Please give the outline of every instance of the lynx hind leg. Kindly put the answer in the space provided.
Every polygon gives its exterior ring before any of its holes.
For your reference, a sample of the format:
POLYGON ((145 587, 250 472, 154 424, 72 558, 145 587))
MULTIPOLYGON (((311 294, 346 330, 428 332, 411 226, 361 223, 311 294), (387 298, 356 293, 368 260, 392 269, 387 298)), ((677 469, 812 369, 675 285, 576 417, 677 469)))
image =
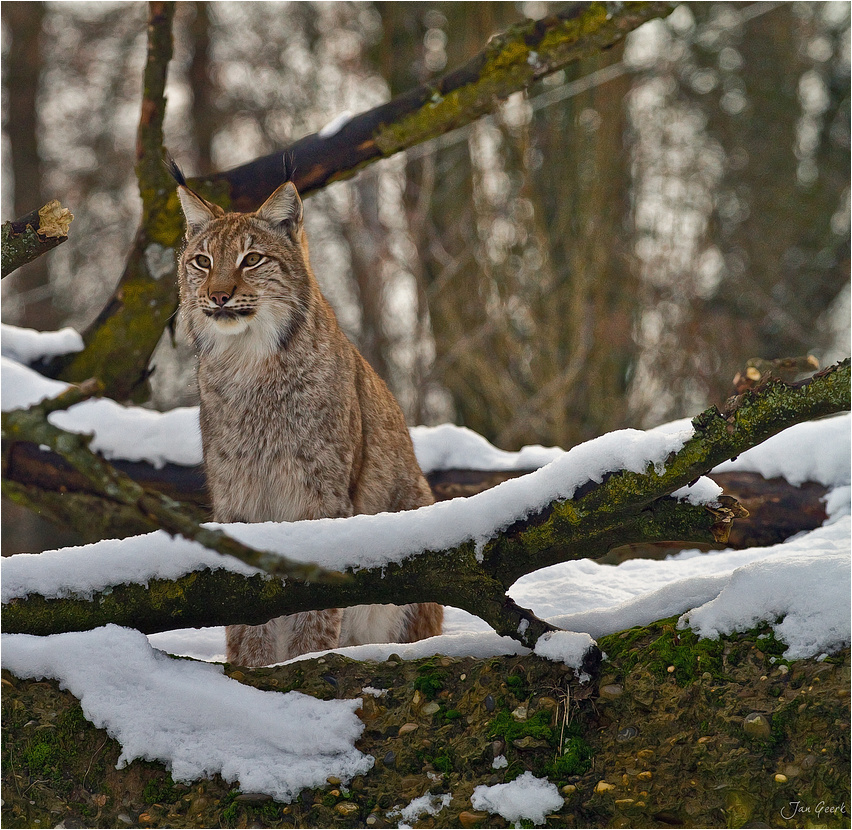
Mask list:
POLYGON ((277 618, 259 626, 235 625, 226 627, 227 661, 233 664, 250 667, 262 666, 284 661, 301 654, 335 647, 338 643, 342 613, 338 608, 329 610, 305 612, 277 618))
POLYGON ((267 665, 275 662, 276 650, 275 646, 276 632, 275 619, 264 624, 256 626, 242 625, 234 625, 226 626, 226 661, 232 664, 250 667, 267 665))
POLYGON ((341 609, 327 609, 320 611, 309 611, 278 618, 272 622, 277 624, 277 643, 278 651, 276 663, 302 654, 334 648, 339 644, 341 624, 343 613, 341 609))
POLYGON ((404 606, 406 613, 406 625, 400 642, 413 642, 441 634, 444 612, 443 606, 436 603, 420 603, 404 606))

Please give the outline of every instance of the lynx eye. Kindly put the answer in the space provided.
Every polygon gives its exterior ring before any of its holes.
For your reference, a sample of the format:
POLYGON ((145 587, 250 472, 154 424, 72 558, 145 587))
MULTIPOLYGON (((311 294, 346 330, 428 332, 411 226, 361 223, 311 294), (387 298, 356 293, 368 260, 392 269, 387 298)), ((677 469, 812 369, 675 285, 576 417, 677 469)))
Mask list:
POLYGON ((262 255, 256 252, 251 252, 246 255, 243 259, 241 263, 241 267, 251 267, 256 265, 260 263, 264 258, 262 255))
POLYGON ((198 254, 193 258, 193 263, 200 268, 205 269, 209 269, 211 265, 211 261, 209 257, 202 254, 198 254))

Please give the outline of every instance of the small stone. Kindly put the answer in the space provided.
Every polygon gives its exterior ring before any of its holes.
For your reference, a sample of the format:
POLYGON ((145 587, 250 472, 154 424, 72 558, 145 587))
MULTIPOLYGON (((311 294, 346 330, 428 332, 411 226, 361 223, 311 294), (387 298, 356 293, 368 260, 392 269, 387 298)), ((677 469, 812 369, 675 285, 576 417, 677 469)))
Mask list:
POLYGON ((703 681, 708 682, 712 681, 713 677, 711 673, 706 671, 702 673, 702 679, 703 681))
POLYGON ((667 672, 671 674, 673 674, 675 671, 675 666, 673 665, 671 665, 667 667, 667 672))
POLYGON ((765 716, 759 713, 752 713, 747 715, 743 722, 743 729, 749 737, 759 740, 767 740, 771 734, 771 727, 769 722, 765 716))
POLYGON ((629 726, 619 730, 616 736, 616 741, 623 742, 630 740, 639 734, 639 730, 633 726, 629 726))
POLYGON ((563 786, 560 790, 563 795, 570 795, 576 792, 577 788, 574 784, 568 784, 563 786))
POLYGON ((340 797, 340 790, 336 788, 333 789, 329 791, 329 795, 330 795, 335 798, 340 797))
POLYGON ((359 811, 359 806, 352 802, 342 802, 335 805, 334 810, 337 813, 342 816, 350 816, 359 811))
POLYGON ((654 775, 649 771, 644 771, 637 774, 637 778, 644 781, 651 780, 654 775))
POLYGON ((258 804, 267 802, 273 798, 269 795, 264 793, 248 792, 240 793, 234 800, 239 802, 253 804, 258 804))
POLYGON ((518 739, 512 741, 513 746, 521 750, 539 749, 548 746, 548 742, 543 740, 533 738, 532 736, 525 736, 524 738, 518 739))
POLYGON ((784 675, 788 674, 789 672, 789 668, 785 665, 780 665, 778 668, 779 674, 784 675))
POLYGON ((801 765, 802 768, 808 770, 813 768, 817 764, 818 760, 816 756, 812 754, 808 755, 802 760, 801 765))
POLYGON ((538 699, 538 707, 551 710, 553 709, 557 709, 559 704, 555 699, 547 696, 544 696, 538 699))
POLYGON ((488 694, 484 699, 483 703, 485 707, 488 712, 493 712, 496 706, 495 701, 492 695, 488 694))
POLYGON ((422 776, 414 775, 410 775, 402 778, 398 783, 399 788, 401 792, 416 791, 422 793, 425 785, 425 783, 422 776))
POLYGON ((786 783, 788 780, 787 776, 781 773, 776 773, 773 779, 778 783, 786 783))
POLYGON ((245 679, 245 675, 239 670, 235 670, 230 673, 229 677, 239 682, 241 682, 245 679))
POLYGON ((117 819, 123 823, 129 825, 133 824, 133 819, 129 816, 123 813, 117 815, 117 819))
POLYGON ((616 699, 622 695, 624 691, 622 686, 619 684, 610 684, 601 687, 599 690, 600 697, 611 700, 616 699))
POLYGON ((517 720, 521 721, 526 720, 528 715, 528 710, 526 705, 520 705, 511 712, 512 716, 517 720))
POLYGON ((462 811, 458 817, 459 823, 464 827, 473 827, 485 820, 490 815, 486 812, 476 811, 462 811))
POLYGON ((366 824, 371 826, 376 824, 378 820, 376 813, 371 813, 366 819, 366 824))
POLYGON ((419 724, 409 722, 402 725, 399 729, 398 735, 402 735, 410 733, 419 728, 419 724))
POLYGON ((390 766, 394 764, 395 760, 395 753, 390 749, 383 757, 382 761, 385 766, 390 766))
POLYGON ((615 789, 615 785, 609 784, 608 782, 601 780, 595 787, 595 793, 602 793, 610 791, 615 789))
POLYGON ((341 783, 341 779, 335 776, 329 776, 326 780, 327 783, 332 786, 339 786, 341 783))
POLYGON ((505 742, 499 739, 492 742, 491 746, 494 757, 502 755, 505 749, 505 742))
POLYGON ((467 679, 467 675, 465 673, 461 673, 459 677, 460 680, 463 681, 467 679))
POLYGON ((698 739, 697 743, 700 744, 705 744, 714 740, 714 736, 703 736, 698 739))
POLYGON ((797 777, 801 774, 802 770, 800 767, 792 764, 787 764, 783 769, 783 773, 789 778, 793 778, 797 777))
POLYGON ((386 662, 391 663, 395 663, 399 664, 402 663, 402 658, 396 653, 391 653, 387 658, 386 662))
POLYGON ((421 714, 428 716, 434 714, 439 711, 440 707, 438 703, 432 701, 425 704, 421 709, 421 714))

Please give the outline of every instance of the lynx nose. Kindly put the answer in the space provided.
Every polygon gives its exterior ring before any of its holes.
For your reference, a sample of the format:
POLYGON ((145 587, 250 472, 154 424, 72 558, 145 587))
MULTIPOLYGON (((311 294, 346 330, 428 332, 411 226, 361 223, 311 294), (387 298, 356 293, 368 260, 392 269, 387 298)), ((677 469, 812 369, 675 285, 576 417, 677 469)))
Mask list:
POLYGON ((230 292, 220 291, 210 292, 209 297, 217 306, 222 307, 228 302, 233 293, 233 288, 230 292))

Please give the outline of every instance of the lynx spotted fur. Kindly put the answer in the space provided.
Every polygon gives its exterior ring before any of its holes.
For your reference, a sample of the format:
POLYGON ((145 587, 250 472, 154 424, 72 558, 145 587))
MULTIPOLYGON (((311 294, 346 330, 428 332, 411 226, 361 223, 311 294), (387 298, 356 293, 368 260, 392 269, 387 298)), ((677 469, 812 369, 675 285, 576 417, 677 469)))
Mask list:
MULTIPOLYGON (((186 244, 179 262, 180 313, 197 351, 204 463, 216 522, 290 521, 413 509, 433 502, 431 491, 418 465, 402 413, 387 387, 344 335, 310 268, 300 197, 291 181, 278 188, 255 214, 226 213, 188 189, 178 169, 173 168, 187 225, 186 244)), ((379 605, 298 613, 257 626, 235 625, 227 627, 227 660, 247 667, 279 662, 304 652, 369 642, 407 642, 440 633, 444 609, 432 602, 403 606, 379 605)))

